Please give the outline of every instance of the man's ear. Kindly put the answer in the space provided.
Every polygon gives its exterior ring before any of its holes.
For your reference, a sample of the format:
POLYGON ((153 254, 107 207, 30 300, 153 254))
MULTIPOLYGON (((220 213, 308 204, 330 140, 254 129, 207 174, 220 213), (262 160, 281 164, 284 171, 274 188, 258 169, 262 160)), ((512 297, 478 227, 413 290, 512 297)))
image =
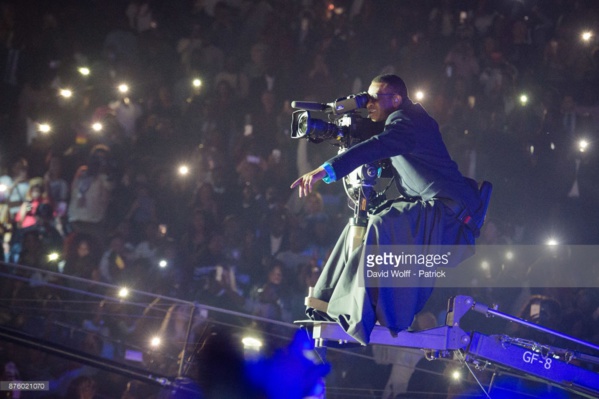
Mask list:
POLYGON ((402 96, 398 94, 397 94, 393 96, 393 100, 392 100, 394 108, 398 108, 402 104, 403 100, 402 96))

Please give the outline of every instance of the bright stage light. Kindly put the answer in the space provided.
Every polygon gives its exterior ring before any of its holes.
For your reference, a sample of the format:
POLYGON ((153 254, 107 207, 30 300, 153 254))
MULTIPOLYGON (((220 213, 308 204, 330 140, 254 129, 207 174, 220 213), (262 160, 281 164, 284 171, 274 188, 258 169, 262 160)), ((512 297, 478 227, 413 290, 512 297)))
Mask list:
POLYGON ((123 83, 122 83, 118 86, 118 90, 121 94, 125 94, 129 92, 129 86, 127 84, 123 83))
POLYGON ((50 132, 51 131, 51 127, 50 124, 46 123, 39 123, 38 126, 38 131, 45 134, 50 132))
POLYGON ((157 336, 153 337, 152 338, 150 341, 150 344, 152 348, 158 348, 161 344, 161 338, 157 336))
POLYGON ((129 296, 129 289, 127 287, 123 287, 119 290, 118 295, 121 298, 125 298, 129 296))
POLYGON ((92 130, 96 132, 99 132, 103 130, 103 126, 100 122, 96 122, 91 125, 92 130))
POLYGON ((89 76, 91 72, 89 68, 85 67, 80 67, 79 69, 78 67, 78 72, 83 76, 89 76))
POLYGON ((68 89, 63 89, 59 90, 59 95, 62 97, 67 99, 72 97, 73 95, 73 94, 72 90, 68 89))
POLYGON ((179 174, 183 176, 184 176, 188 175, 190 170, 188 166, 186 165, 181 165, 178 170, 179 174))
POLYGON ((249 349, 258 350, 263 346, 262 341, 254 337, 248 337, 250 336, 242 338, 242 345, 243 343, 245 349, 249 349))
POLYGON ((451 377, 453 381, 460 381, 462 378, 462 374, 460 370, 455 370, 451 373, 451 377))

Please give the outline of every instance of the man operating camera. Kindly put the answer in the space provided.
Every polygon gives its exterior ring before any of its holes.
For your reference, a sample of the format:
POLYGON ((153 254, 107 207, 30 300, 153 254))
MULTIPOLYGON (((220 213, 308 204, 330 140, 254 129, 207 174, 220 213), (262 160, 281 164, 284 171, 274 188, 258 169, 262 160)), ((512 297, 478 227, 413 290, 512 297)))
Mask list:
POLYGON ((325 307, 308 308, 307 313, 313 319, 335 320, 352 336, 363 344, 368 343, 370 334, 377 321, 394 335, 410 326, 414 317, 423 307, 432 292, 432 284, 418 284, 408 287, 386 286, 370 286, 359 281, 364 274, 362 259, 368 246, 393 245, 414 245, 418 246, 447 245, 472 248, 480 226, 482 202, 475 182, 462 176, 447 150, 436 122, 421 105, 411 102, 404 81, 397 75, 381 75, 374 78, 369 86, 367 108, 369 118, 375 122, 386 122, 383 131, 335 156, 316 169, 302 176, 292 184, 291 188, 298 187, 300 197, 308 195, 317 181, 334 182, 341 179, 362 165, 389 158, 396 185, 401 195, 398 199, 387 201, 369 216, 363 241, 359 247, 347 252, 346 242, 349 238, 350 226, 346 227, 325 266, 312 295, 325 307))

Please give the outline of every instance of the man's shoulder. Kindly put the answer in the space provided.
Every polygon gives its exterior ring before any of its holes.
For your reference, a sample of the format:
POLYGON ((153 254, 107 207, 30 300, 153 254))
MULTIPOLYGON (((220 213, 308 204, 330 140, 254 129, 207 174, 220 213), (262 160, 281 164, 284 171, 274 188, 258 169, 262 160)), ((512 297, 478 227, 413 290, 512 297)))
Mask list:
POLYGON ((395 111, 388 116, 385 122, 385 128, 390 128, 410 119, 409 115, 407 115, 403 109, 402 109, 395 111))
POLYGON ((410 101, 399 109, 390 114, 387 119, 386 124, 390 124, 402 120, 409 120, 426 117, 426 118, 430 118, 430 116, 422 106, 418 103, 414 103, 410 101))

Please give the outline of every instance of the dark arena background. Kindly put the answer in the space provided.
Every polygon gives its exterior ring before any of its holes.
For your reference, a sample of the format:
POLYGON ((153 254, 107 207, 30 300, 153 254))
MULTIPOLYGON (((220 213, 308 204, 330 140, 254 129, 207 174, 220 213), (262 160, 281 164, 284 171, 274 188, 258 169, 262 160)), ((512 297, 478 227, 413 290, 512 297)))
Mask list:
POLYGON ((593 255, 599 238, 599 2, 593 0, 172 0, 0 0, 0 229, 3 239, 0 271, 0 397, 15 398, 408 398, 599 398, 599 258, 593 255), (465 176, 493 183, 492 199, 477 245, 496 246, 503 255, 479 261, 459 283, 438 286, 413 325, 415 331, 438 328, 458 341, 435 347, 408 337, 415 347, 351 344, 344 336, 313 350, 313 328, 292 322, 306 319, 304 300, 352 212, 341 184, 320 184, 304 199, 288 188, 295 179, 336 154, 337 146, 291 139, 292 101, 327 102, 366 90, 373 76, 393 72, 405 80, 412 100, 421 104, 438 122, 449 151, 465 176))

